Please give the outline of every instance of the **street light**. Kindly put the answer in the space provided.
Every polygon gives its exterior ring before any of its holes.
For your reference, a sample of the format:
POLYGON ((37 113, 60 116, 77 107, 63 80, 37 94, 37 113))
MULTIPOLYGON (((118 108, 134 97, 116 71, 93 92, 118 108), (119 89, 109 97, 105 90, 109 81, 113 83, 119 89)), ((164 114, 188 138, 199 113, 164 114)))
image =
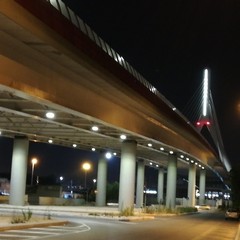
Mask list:
POLYGON ((32 169, 31 180, 31 187, 33 184, 33 180, 34 172, 34 168, 35 164, 39 161, 35 158, 34 157, 31 161, 32 165, 32 169))
POLYGON ((86 162, 84 163, 83 163, 82 167, 85 172, 85 187, 86 189, 86 185, 87 171, 88 171, 92 168, 91 167, 90 163, 86 162))

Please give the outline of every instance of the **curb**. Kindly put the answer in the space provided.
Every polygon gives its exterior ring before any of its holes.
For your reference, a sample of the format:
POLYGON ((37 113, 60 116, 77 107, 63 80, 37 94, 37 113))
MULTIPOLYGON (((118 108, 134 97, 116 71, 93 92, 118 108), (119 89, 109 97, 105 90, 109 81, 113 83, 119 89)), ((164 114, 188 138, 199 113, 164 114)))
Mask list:
POLYGON ((134 221, 138 221, 151 220, 156 218, 153 216, 132 216, 130 217, 123 217, 119 218, 119 221, 128 222, 134 221))
POLYGON ((58 226, 64 225, 68 223, 68 221, 51 221, 53 222, 48 222, 32 223, 26 223, 12 224, 4 226, 0 226, 0 232, 2 231, 13 230, 17 230, 30 228, 39 227, 58 226))

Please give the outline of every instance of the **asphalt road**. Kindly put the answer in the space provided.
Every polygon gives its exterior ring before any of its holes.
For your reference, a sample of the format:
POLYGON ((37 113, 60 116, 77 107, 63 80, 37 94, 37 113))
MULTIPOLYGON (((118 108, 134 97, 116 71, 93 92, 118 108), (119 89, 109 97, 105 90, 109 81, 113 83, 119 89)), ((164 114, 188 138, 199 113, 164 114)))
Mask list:
POLYGON ((149 220, 133 222, 123 222, 115 220, 102 219, 98 217, 85 218, 81 217, 63 217, 71 222, 65 226, 41 228, 34 228, 22 230, 7 231, 0 233, 0 239, 46 239, 57 240, 61 239, 68 240, 78 240, 80 239, 89 240, 144 240, 148 239, 173 240, 239 240, 236 236, 238 229, 239 221, 225 221, 223 213, 208 211, 203 211, 197 214, 181 216, 163 217, 158 217, 153 220, 149 220))
POLYGON ((142 240, 150 239, 152 240, 156 239, 167 240, 225 240, 236 239, 239 223, 236 221, 225 221, 223 213, 206 211, 203 211, 198 214, 169 217, 159 217, 153 220, 142 221, 138 222, 122 222, 110 220, 92 219, 87 218, 85 219, 68 219, 76 224, 85 224, 88 228, 87 230, 80 233, 72 234, 68 234, 64 236, 52 237, 46 239, 69 239, 73 240, 77 239, 100 240, 135 240, 133 239, 142 240))

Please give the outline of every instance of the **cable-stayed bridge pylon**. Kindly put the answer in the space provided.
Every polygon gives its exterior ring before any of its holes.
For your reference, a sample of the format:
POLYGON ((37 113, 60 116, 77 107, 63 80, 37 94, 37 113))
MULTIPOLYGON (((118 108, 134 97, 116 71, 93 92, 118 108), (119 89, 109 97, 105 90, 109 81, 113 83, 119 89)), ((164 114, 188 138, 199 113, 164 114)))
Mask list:
POLYGON ((230 169, 231 171, 231 166, 228 160, 226 155, 222 138, 218 121, 213 99, 210 88, 210 74, 208 69, 204 69, 203 82, 200 87, 194 95, 189 103, 183 111, 184 113, 195 126, 198 130, 207 140, 214 148, 217 151, 219 159, 229 173, 230 169), (206 128, 210 134, 211 140, 203 134, 206 133, 206 128))

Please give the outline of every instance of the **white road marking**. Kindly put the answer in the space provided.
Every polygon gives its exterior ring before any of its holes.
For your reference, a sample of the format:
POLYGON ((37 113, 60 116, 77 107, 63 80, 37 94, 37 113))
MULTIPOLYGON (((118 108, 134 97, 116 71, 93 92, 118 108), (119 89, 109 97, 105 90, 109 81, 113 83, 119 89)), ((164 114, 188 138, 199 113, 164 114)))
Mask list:
POLYGON ((11 238, 28 239, 42 239, 47 238, 50 236, 59 236, 84 232, 92 230, 89 226, 85 224, 75 226, 71 227, 67 226, 59 227, 61 226, 51 226, 43 228, 33 228, 18 230, 10 230, 3 232, 0 233, 0 239, 6 239, 7 236, 10 240, 11 238))
POLYGON ((17 238, 28 239, 32 239, 37 238, 35 236, 21 235, 6 234, 1 233, 0 235, 0 239, 6 239, 1 237, 6 237, 11 238, 9 237, 17 238))

